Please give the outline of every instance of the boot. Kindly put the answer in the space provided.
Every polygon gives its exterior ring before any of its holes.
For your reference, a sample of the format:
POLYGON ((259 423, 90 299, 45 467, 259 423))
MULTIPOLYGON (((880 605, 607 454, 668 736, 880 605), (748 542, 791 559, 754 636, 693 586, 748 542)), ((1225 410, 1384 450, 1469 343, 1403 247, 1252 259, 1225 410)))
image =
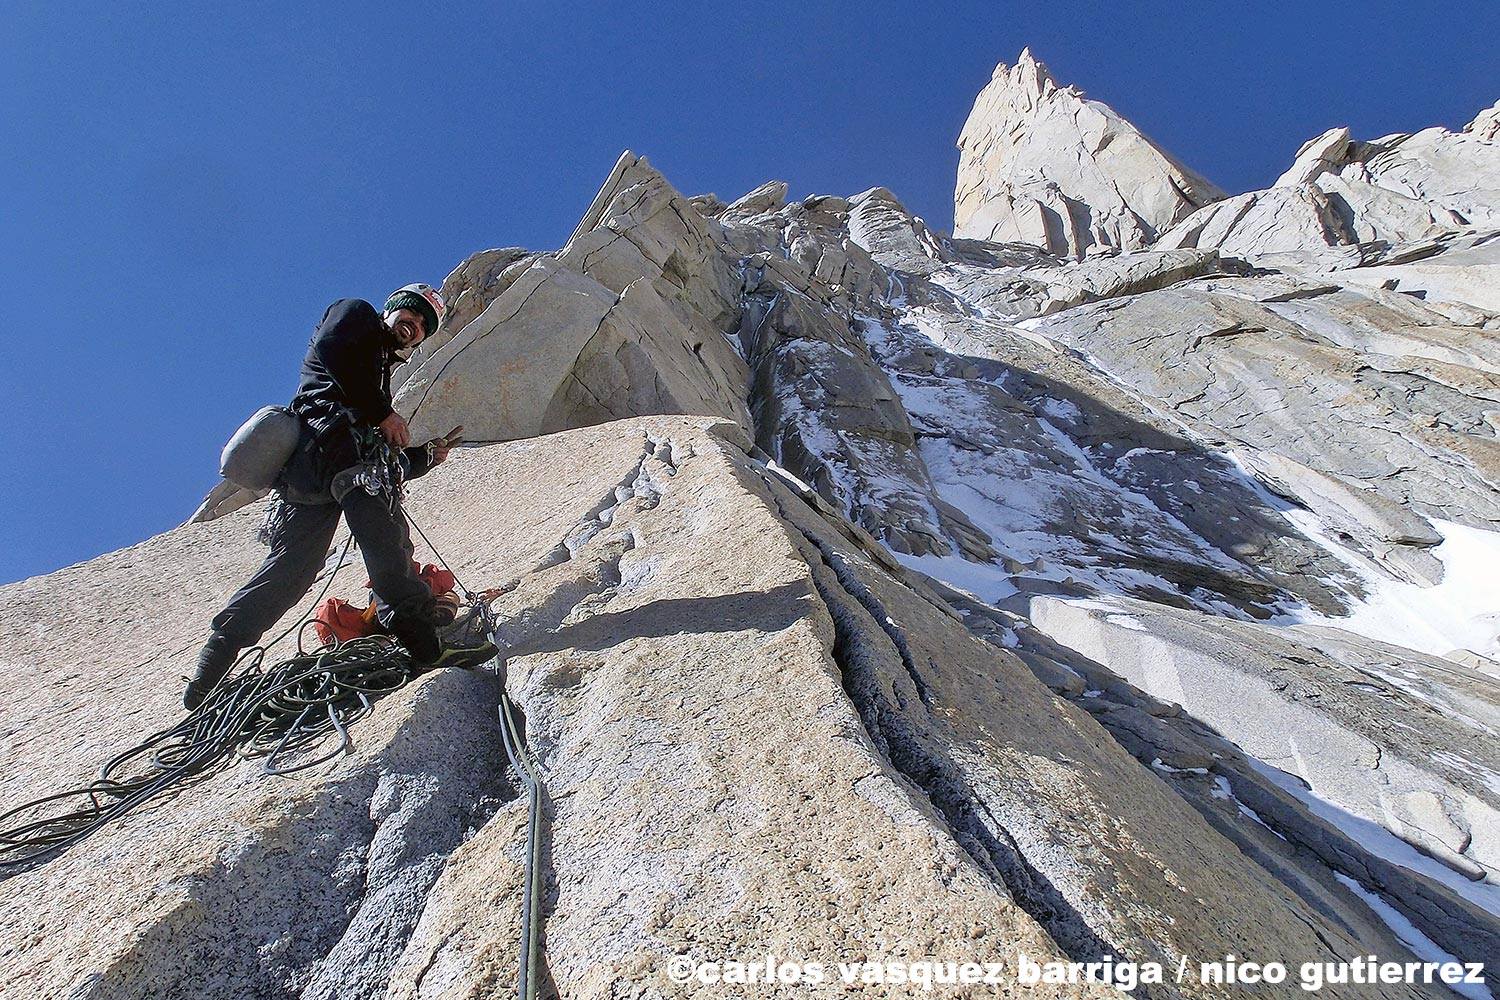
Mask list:
POLYGON ((405 649, 416 667, 421 670, 452 667, 462 669, 482 665, 496 656, 497 648, 486 640, 469 640, 465 645, 450 645, 440 640, 433 623, 431 599, 418 609, 392 615, 387 627, 405 649))
POLYGON ((426 662, 415 661, 418 668, 423 670, 443 668, 467 669, 480 666, 495 658, 498 652, 497 647, 487 640, 481 640, 462 645, 453 645, 442 643, 440 651, 435 659, 426 662))
POLYGON ((414 663, 420 665, 433 662, 442 653, 442 646, 430 616, 407 613, 392 616, 385 623, 387 629, 399 642, 414 663))
POLYGON ((240 648, 220 633, 214 633, 200 651, 194 675, 187 686, 183 699, 185 708, 190 711, 196 710, 210 693, 223 679, 237 659, 240 648))

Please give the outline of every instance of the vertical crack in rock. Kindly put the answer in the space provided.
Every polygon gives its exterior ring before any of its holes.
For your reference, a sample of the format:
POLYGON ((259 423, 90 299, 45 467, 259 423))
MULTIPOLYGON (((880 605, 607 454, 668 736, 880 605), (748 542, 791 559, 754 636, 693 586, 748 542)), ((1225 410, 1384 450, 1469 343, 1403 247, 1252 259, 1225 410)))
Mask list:
MULTIPOLYGON (((411 407, 410 416, 412 420, 416 420, 417 412, 426 401, 432 386, 437 384, 447 369, 458 356, 489 335, 507 320, 521 313, 534 295, 546 285, 545 278, 525 292, 508 317, 499 320, 488 330, 479 334, 460 345, 442 364, 434 373, 425 377, 421 395, 411 407)), ((415 375, 420 369, 411 373, 415 375)))
POLYGON ((859 603, 887 636, 896 650, 924 708, 931 709, 932 705, 928 687, 916 665, 911 649, 903 629, 887 611, 876 596, 854 573, 843 556, 825 542, 804 531, 802 536, 818 550, 823 562, 832 572, 845 592, 859 603))
MULTIPOLYGON (((1025 858, 1018 845, 952 760, 921 732, 919 717, 928 715, 929 697, 902 631, 839 553, 809 532, 796 526, 773 487, 769 494, 808 566, 816 589, 834 625, 835 639, 832 655, 840 671, 843 685, 878 752, 932 805, 954 839, 992 881, 1034 919, 1072 960, 1096 961, 1121 952, 1100 936, 1054 885, 1025 858), (868 648, 884 639, 900 659, 921 707, 912 707, 892 678, 881 677, 879 664, 871 661, 868 648)), ((1142 988, 1135 995, 1150 997, 1142 988)))

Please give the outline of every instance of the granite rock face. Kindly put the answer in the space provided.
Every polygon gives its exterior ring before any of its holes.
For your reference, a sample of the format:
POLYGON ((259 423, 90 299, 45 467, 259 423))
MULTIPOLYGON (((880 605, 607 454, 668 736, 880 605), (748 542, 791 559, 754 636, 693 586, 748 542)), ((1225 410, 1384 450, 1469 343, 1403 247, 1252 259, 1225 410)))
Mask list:
POLYGON ((1057 255, 1081 257, 1092 248, 1139 249, 1195 210, 1221 198, 1224 192, 1171 157, 1106 105, 1086 99, 1076 88, 1061 86, 1027 48, 1013 66, 997 65, 993 79, 978 96, 958 142, 961 156, 955 202, 955 235, 999 242, 1015 241, 1036 244, 1057 255))
POLYGON ((1500 867, 1500 796, 1480 776, 1500 769, 1500 754, 1487 736, 1500 720, 1500 705, 1490 684, 1445 659, 1367 642, 1336 632, 1290 632, 1258 623, 1224 622, 1193 612, 1119 598, 1103 602, 1063 600, 1044 596, 1034 600, 1028 615, 1042 633, 1070 645, 1130 683, 1215 728, 1254 758, 1305 781, 1315 795, 1372 824, 1389 826, 1393 833, 1472 880, 1487 881, 1500 867), (1472 768, 1444 756, 1441 746, 1473 745, 1472 768), (1308 657, 1309 647, 1324 655, 1308 657))
MULTIPOLYGON (((1003 980, 959 995, 1018 994, 1015 961, 1156 960, 1170 970, 1152 998, 1243 995, 1170 971, 1231 953, 1265 962, 1500 958, 1500 597, 1500 309, 1493 272, 1500 252, 1484 170, 1495 138, 1494 108, 1458 134, 1435 129, 1363 144, 1337 128, 1306 145, 1274 188, 1224 199, 1106 107, 1059 86, 1028 53, 986 87, 964 132, 959 236, 937 232, 886 189, 796 199, 776 180, 733 200, 681 194, 640 156, 622 155, 564 248, 482 250, 448 276, 453 324, 397 373, 397 404, 420 441, 462 423, 476 444, 410 487, 410 510, 467 584, 495 591, 508 690, 524 711, 545 786, 543 996, 720 996, 667 975, 668 960, 872 960, 1005 961, 1003 980)), ((356 747, 298 782, 266 777, 241 762, 151 804, 47 864, 11 877, 0 910, 0 996, 482 998, 511 991, 517 965, 525 810, 494 724, 501 678, 486 672, 429 674, 384 699, 351 731, 356 747)), ((0 807, 86 780, 108 755, 175 720, 180 681, 215 609, 259 560, 252 497, 215 494, 196 522, 94 561, 0 588, 0 666, 13 693, 0 710, 0 807)), ((1341 997, 1448 996, 1421 983, 1349 985, 1341 997)), ((1108 985, 1075 982, 1049 996, 1116 996, 1108 985)), ((348 570, 332 593, 359 599, 348 570)))
POLYGON ((1492 367, 1473 364, 1494 350, 1493 333, 1469 331, 1470 350, 1443 351, 1443 342, 1455 334, 1446 318, 1405 295, 1384 297, 1289 276, 1200 278, 1157 293, 1089 305, 1034 321, 1030 329, 1092 358, 1100 368, 1131 382, 1163 409, 1204 436, 1248 453, 1247 460, 1277 492, 1322 510, 1332 498, 1355 538, 1374 554, 1437 544, 1431 528, 1403 523, 1412 515, 1441 518, 1492 530, 1500 523, 1500 457, 1491 416, 1500 400, 1492 367), (1406 342, 1386 340, 1388 331, 1406 342))
MULTIPOLYGON (((1128 953, 1143 961, 1238 950, 1249 939, 1289 961, 1334 961, 1403 947, 1368 915, 1295 890, 1239 850, 1083 711, 1054 696, 1006 647, 976 638, 949 603, 894 563, 874 540, 754 458, 735 424, 658 417, 615 423, 467 453, 411 491, 413 510, 464 579, 498 586, 510 688, 524 706, 548 791, 544 988, 560 996, 700 995, 665 978, 667 958, 773 954, 856 960, 898 949, 957 961, 1025 953, 1039 961, 1128 953)), ((136 814, 49 865, 15 877, 0 908, 8 974, 0 995, 481 997, 503 992, 516 964, 523 804, 507 781, 493 713, 498 681, 485 674, 435 673, 386 698, 355 733, 357 750, 297 783, 262 778, 239 766, 136 814)), ((120 637, 102 671, 67 627, 50 627, 32 651, 58 665, 50 679, 6 665, 26 696, 6 724, 28 738, 7 745, 6 798, 80 779, 115 743, 174 715, 176 660, 150 652, 185 648, 224 587, 257 560, 246 510, 208 526, 188 525, 122 553, 0 591, 8 634, 40 624, 62 596, 90 587, 103 621, 134 619, 161 570, 194 558, 201 581, 154 614, 155 629, 120 637), (111 711, 118 665, 128 665, 130 715, 111 711)), ((1426 996, 1402 987, 1368 996, 1426 996)), ((1058 996, 1106 995, 1081 986, 1058 996)))
POLYGON ((423 340, 407 363, 393 373, 393 388, 399 388, 410 374, 462 330, 522 274, 538 255, 517 247, 483 250, 466 259, 446 277, 440 290, 449 308, 442 327, 436 336, 423 340))
POLYGON ((700 216, 645 160, 626 153, 619 161, 567 245, 557 254, 511 263, 519 271, 473 320, 406 372, 396 395, 397 408, 408 414, 416 441, 462 423, 470 440, 501 441, 643 413, 713 413, 743 419, 747 372, 727 339, 738 310, 738 283, 714 236, 717 224, 700 216))

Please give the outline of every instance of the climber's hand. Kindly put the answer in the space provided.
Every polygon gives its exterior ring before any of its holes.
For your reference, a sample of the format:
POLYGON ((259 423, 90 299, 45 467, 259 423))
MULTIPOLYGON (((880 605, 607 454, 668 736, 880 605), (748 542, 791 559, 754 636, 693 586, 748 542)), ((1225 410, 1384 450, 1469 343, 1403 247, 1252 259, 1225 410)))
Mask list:
POLYGON ((398 413, 393 412, 379 424, 379 430, 391 447, 401 449, 409 446, 410 440, 408 425, 404 418, 398 413))
POLYGON ((441 464, 448 456, 452 448, 456 446, 462 442, 461 433, 463 428, 461 424, 442 437, 433 441, 433 452, 432 465, 441 464))

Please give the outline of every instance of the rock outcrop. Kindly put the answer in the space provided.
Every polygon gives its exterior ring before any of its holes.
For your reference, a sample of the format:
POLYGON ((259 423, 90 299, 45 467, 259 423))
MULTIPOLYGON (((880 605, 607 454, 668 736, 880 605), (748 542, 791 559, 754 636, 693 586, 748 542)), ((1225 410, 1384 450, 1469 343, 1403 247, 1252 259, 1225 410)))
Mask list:
POLYGON ((1139 249, 1199 208, 1223 197, 1221 190, 1174 159, 1106 105, 1086 99, 1077 88, 1061 86, 1027 48, 1013 66, 998 65, 990 83, 981 91, 959 138, 960 162, 955 202, 955 235, 992 241, 1033 243, 1061 256, 1082 256, 1092 248, 1139 249))
POLYGON ((1298 151, 1294 164, 1268 189, 1237 196, 1198 210, 1161 236, 1156 246, 1214 248, 1230 255, 1247 256, 1414 242, 1469 228, 1500 229, 1500 141, 1494 136, 1495 109, 1491 107, 1458 133, 1439 128, 1355 142, 1347 128, 1335 128, 1309 141, 1298 151))
POLYGON ((410 418, 416 439, 431 437, 462 423, 470 440, 504 441, 641 413, 713 413, 744 422, 747 372, 728 339, 738 312, 738 284, 714 237, 717 224, 700 216, 645 160, 627 153, 622 157, 567 245, 558 254, 531 259, 473 320, 403 374, 395 402, 410 418))
MULTIPOLYGON (((419 440, 462 423, 477 443, 410 487, 409 510, 467 585, 496 595, 504 673, 432 673, 381 699, 351 731, 355 749, 290 782, 237 763, 150 803, 48 863, 11 875, 0 908, 0 996, 479 998, 509 992, 517 965, 525 814, 494 720, 502 682, 523 710, 545 788, 542 996, 719 996, 715 987, 668 977, 670 959, 840 961, 1001 961, 1001 983, 954 990, 962 996, 1017 992, 1016 960, 1161 962, 1169 975, 1135 994, 1161 998, 1242 995, 1174 970, 1232 954, 1258 962, 1500 961, 1500 606, 1492 585, 1500 551, 1500 351, 1489 196, 1455 172, 1486 161, 1495 119, 1361 144, 1337 129, 1305 147, 1275 191, 1198 207, 1219 196, 1106 108, 1056 84, 1028 53, 987 87, 965 129, 960 237, 935 232, 887 189, 795 199, 775 180, 735 200, 684 196, 642 158, 625 153, 561 250, 482 250, 448 276, 455 325, 399 371, 397 402, 419 440), (1372 238, 1313 229, 1344 215, 1356 182, 1375 190, 1354 214, 1388 227, 1372 238), (1409 201, 1428 215, 1408 232, 1394 208, 1409 201)), ((179 681, 213 611, 259 560, 250 497, 218 496, 204 510, 219 515, 81 565, 0 588, 0 666, 13 693, 0 710, 0 807, 89 780, 103 758, 176 719, 179 681)), ((1441 984, 1347 984, 1340 997, 1446 997, 1441 984)), ((1074 982, 1048 996, 1117 996, 1103 983, 1074 982)), ((347 570, 331 593, 356 597, 347 570)))
POLYGON ((436 336, 423 340, 406 364, 393 373, 393 385, 398 388, 422 363, 461 331, 516 280, 539 255, 518 247, 483 250, 466 259, 446 277, 440 290, 449 307, 442 328, 436 336))
POLYGON ((1333 504, 1339 526, 1401 576, 1429 577, 1436 569, 1421 570, 1419 550, 1440 540, 1429 527, 1407 524, 1412 513, 1494 529, 1500 525, 1500 458, 1491 417, 1500 398, 1489 364, 1464 363, 1490 352, 1485 331, 1468 331, 1474 351, 1444 350, 1453 330, 1447 318, 1409 297, 1356 291, 1288 276, 1199 278, 1156 293, 1087 305, 1028 323, 1031 330, 1089 356, 1099 368, 1129 382, 1163 409, 1209 439, 1239 449, 1277 491, 1323 513, 1333 504), (1398 330, 1404 344, 1383 339, 1398 330))
POLYGON ((1041 632, 1083 654, 1144 691, 1206 723, 1256 759, 1302 780, 1313 794, 1365 823, 1388 826, 1398 837, 1453 868, 1462 878, 1484 882, 1500 869, 1500 795, 1479 775, 1500 769, 1500 752, 1484 737, 1500 720, 1500 710, 1486 681, 1444 659, 1366 642, 1332 631, 1312 634, 1253 623, 1228 623, 1195 612, 1125 599, 1069 601, 1043 596, 1034 600, 1028 615, 1041 632), (1436 747, 1473 744, 1475 770, 1449 760, 1436 747))

